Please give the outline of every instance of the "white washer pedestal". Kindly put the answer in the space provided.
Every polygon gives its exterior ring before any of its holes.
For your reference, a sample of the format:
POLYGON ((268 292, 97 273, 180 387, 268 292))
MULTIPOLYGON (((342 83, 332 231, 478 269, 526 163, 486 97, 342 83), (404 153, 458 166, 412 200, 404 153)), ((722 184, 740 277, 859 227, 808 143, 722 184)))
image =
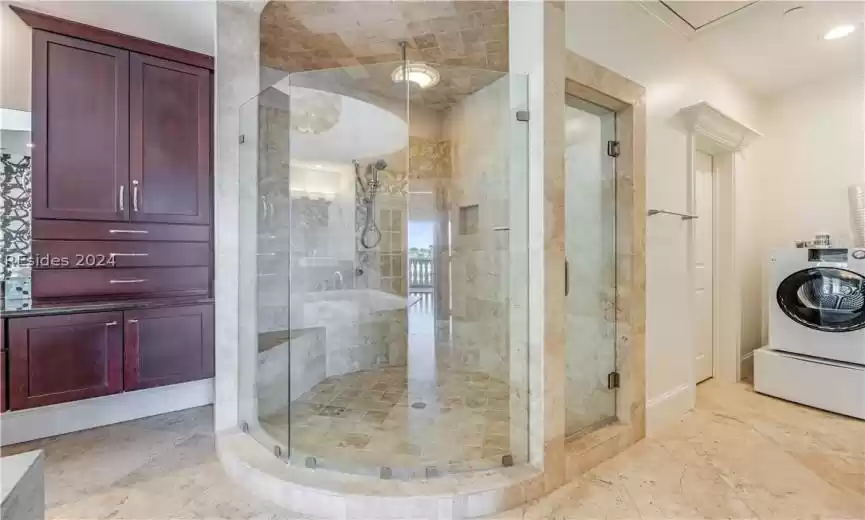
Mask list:
POLYGON ((805 356, 774 350, 767 346, 754 351, 754 387, 757 392, 849 416, 865 419, 865 366, 805 356))

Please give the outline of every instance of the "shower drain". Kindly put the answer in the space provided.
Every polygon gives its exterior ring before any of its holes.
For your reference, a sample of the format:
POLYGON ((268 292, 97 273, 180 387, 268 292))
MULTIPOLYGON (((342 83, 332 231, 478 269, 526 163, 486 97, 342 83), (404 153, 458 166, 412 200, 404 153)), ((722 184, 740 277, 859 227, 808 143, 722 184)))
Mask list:
POLYGON ((426 407, 426 403, 422 402, 416 402, 411 405, 411 407, 417 409, 423 409, 426 407))

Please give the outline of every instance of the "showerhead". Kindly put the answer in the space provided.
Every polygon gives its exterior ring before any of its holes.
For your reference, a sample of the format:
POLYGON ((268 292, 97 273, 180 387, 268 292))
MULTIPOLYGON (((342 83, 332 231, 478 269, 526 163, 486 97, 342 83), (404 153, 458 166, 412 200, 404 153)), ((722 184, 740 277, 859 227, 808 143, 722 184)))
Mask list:
POLYGON ((386 169, 387 167, 387 162, 383 159, 379 159, 374 165, 375 169, 380 171, 386 169))

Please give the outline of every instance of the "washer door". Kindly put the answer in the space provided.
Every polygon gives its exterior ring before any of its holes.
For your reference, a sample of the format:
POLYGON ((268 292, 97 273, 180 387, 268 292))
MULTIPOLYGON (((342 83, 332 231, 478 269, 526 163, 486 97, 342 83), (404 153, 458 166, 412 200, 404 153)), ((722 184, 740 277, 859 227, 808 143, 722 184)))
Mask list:
POLYGON ((777 295, 778 304, 785 314, 795 321, 810 328, 827 332, 849 332, 865 328, 865 279, 862 275, 849 270, 826 267, 815 267, 793 273, 778 286, 777 295))

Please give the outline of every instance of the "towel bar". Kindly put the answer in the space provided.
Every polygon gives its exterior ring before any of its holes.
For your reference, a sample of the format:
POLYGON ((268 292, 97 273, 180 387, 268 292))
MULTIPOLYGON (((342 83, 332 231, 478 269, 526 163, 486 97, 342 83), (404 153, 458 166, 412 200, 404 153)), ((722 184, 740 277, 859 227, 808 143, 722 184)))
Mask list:
POLYGON ((650 209, 648 212, 648 216, 651 216, 659 214, 665 214, 669 215, 678 216, 683 220, 689 220, 698 219, 699 217, 695 215, 689 215, 681 213, 664 210, 650 209))

